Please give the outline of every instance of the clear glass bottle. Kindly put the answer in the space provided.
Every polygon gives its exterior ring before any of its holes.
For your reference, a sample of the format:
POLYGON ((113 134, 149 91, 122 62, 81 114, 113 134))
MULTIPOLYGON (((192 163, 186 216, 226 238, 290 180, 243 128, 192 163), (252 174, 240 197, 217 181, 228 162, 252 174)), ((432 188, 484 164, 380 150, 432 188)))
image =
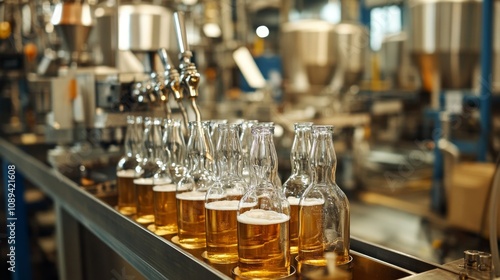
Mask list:
POLYGON ((140 165, 136 169, 137 177, 134 181, 136 197, 136 215, 135 219, 138 223, 145 224, 149 224, 154 222, 153 186, 156 184, 164 184, 166 181, 161 176, 165 174, 161 168, 164 168, 163 159, 161 124, 162 120, 158 118, 145 117, 144 140, 144 145, 145 153, 140 165))
POLYGON ((250 186, 256 185, 263 180, 268 180, 277 188, 282 189, 281 181, 278 175, 278 159, 276 149, 274 143, 274 125, 271 123, 260 123, 252 127, 252 133, 253 139, 250 154, 250 186))
POLYGON ((206 214, 206 242, 207 244, 206 257, 211 263, 234 263, 238 261, 238 256, 237 217, 238 203, 246 191, 248 185, 242 176, 240 167, 242 160, 241 147, 239 137, 239 125, 235 124, 219 124, 217 128, 217 133, 218 137, 216 147, 215 160, 217 165, 218 177, 216 181, 207 191, 205 204, 206 214))
POLYGON ((181 132, 181 125, 180 120, 163 119, 162 153, 161 154, 163 163, 162 167, 154 177, 153 195, 154 215, 154 224, 149 225, 148 229, 161 236, 176 234, 178 229, 177 226, 176 186, 176 181, 181 175, 184 169, 182 164, 184 159, 185 147, 181 132))
POLYGON ((292 171, 292 173, 283 185, 283 191, 289 202, 291 207, 290 230, 290 238, 291 254, 298 254, 298 228, 299 230, 298 220, 299 200, 302 194, 309 185, 311 181, 309 159, 309 155, 311 147, 312 137, 311 133, 312 125, 311 121, 304 123, 298 123, 294 124, 294 140, 291 149, 290 156, 292 171))
POLYGON ((181 246, 188 249, 196 249, 206 247, 205 210, 205 200, 206 192, 214 181, 213 167, 214 163, 213 148, 208 131, 208 123, 193 121, 189 123, 190 135, 187 148, 187 155, 189 162, 189 169, 185 176, 178 182, 176 194, 177 202, 178 241, 181 246))
POLYGON ((118 203, 117 208, 119 212, 125 215, 132 215, 136 213, 136 200, 134 182, 133 182, 137 175, 136 170, 141 161, 142 156, 139 144, 143 129, 142 117, 135 117, 130 114, 127 118, 127 123, 126 134, 124 142, 124 146, 125 154, 118 162, 116 170, 117 181, 116 181, 118 193, 118 203))
POLYGON ((253 140, 251 129, 259 121, 255 120, 246 120, 241 123, 241 130, 240 137, 242 153, 243 161, 241 169, 242 169, 242 173, 243 177, 247 183, 250 183, 250 152, 253 140))
POLYGON ((171 177, 175 183, 178 183, 187 171, 186 148, 184 137, 182 133, 182 121, 178 119, 167 119, 164 123, 164 130, 163 137, 164 149, 167 156, 168 160, 167 162, 171 177))
POLYGON ((289 231, 290 207, 288 202, 282 191, 281 185, 274 185, 274 167, 278 165, 272 155, 274 147, 273 140, 274 126, 257 125, 252 127, 253 140, 250 157, 251 158, 252 182, 248 190, 240 201, 237 214, 238 228, 238 253, 239 257, 237 271, 242 278, 259 278, 268 279, 285 277, 290 274, 290 254, 289 231))
POLYGON ((350 261, 349 251, 350 237, 350 222, 349 201, 344 193, 335 182, 335 175, 337 159, 333 144, 333 126, 313 126, 313 141, 310 158, 312 181, 308 188, 304 191, 299 203, 299 235, 298 258, 298 273, 318 269, 324 269, 328 263, 324 256, 328 252, 335 252, 337 256, 337 265, 343 265, 350 261))

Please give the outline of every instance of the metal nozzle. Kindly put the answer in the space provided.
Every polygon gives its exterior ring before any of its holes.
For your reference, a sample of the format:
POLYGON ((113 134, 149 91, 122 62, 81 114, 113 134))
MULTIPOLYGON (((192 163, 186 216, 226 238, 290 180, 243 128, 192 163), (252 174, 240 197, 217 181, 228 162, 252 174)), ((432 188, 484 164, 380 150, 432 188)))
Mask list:
POLYGON ((198 96, 198 88, 201 76, 198 72, 194 63, 191 62, 192 53, 189 49, 189 44, 188 46, 185 25, 184 14, 181 12, 175 12, 174 15, 174 21, 177 39, 180 51, 180 55, 181 61, 179 67, 181 71, 180 82, 184 90, 186 90, 189 96, 193 110, 196 116, 196 121, 201 122, 201 116, 199 108, 196 103, 196 99, 198 96))
POLYGON ((158 50, 158 54, 163 66, 164 66, 165 71, 170 72, 173 64, 165 48, 161 48, 159 49, 158 50))
POLYGON ((165 90, 168 92, 165 94, 171 93, 176 101, 181 112, 182 118, 183 118, 184 130, 187 131, 188 123, 188 117, 187 112, 182 102, 183 98, 183 94, 181 86, 180 76, 176 68, 174 67, 172 62, 165 48, 159 48, 158 51, 159 56, 163 65, 165 69, 165 90))

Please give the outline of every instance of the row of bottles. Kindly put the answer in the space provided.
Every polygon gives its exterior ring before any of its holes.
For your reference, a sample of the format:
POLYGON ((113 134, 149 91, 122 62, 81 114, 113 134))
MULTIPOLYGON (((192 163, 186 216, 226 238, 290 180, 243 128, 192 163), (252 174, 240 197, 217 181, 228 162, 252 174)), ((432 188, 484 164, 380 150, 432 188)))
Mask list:
POLYGON ((133 216, 137 222, 145 225, 159 235, 174 235, 172 240, 187 249, 207 248, 202 257, 213 263, 237 263, 237 273, 246 278, 274 278, 285 277, 291 273, 291 257, 297 255, 299 273, 328 266, 324 253, 335 252, 337 266, 349 263, 349 206, 347 198, 335 182, 336 157, 333 142, 333 127, 301 123, 295 124, 295 136, 291 152, 292 175, 282 184, 278 174, 278 158, 274 144, 274 124, 248 121, 238 124, 223 122, 190 122, 187 147, 184 143, 180 121, 135 117, 129 117, 125 147, 125 156, 120 160, 117 170, 119 197, 118 209, 122 214, 133 216))

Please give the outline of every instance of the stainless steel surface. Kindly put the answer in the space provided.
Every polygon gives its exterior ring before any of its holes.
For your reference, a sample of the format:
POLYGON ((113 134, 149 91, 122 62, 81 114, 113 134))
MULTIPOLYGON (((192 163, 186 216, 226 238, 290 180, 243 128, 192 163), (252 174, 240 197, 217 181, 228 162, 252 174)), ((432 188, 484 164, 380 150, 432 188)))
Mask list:
POLYGON ((415 64, 419 69, 423 85, 426 90, 431 91, 437 87, 441 89, 464 89, 471 88, 473 74, 478 62, 480 46, 481 0, 412 0, 409 4, 410 13, 409 44, 412 57, 415 64))
POLYGON ((353 258, 352 279, 364 279, 379 280, 398 279, 412 275, 415 275, 416 273, 391 264, 357 252, 351 250, 351 254, 353 258))
POLYGON ((284 60, 283 61, 285 78, 291 91, 295 92, 310 93, 313 87, 318 86, 324 88, 331 85, 335 91, 348 87, 360 81, 363 72, 368 42, 368 33, 364 26, 356 22, 345 21, 337 24, 333 24, 319 20, 302 20, 283 24, 281 31, 281 42, 284 60))
POLYGON ((413 76, 413 71, 408 50, 408 42, 407 35, 404 31, 400 33, 389 35, 383 39, 380 51, 381 57, 380 62, 381 74, 383 75, 383 79, 390 82, 392 88, 408 88, 413 86, 412 80, 413 76))
POLYGON ((170 48, 170 34, 172 22, 172 11, 165 7, 157 5, 143 4, 126 4, 118 6, 118 21, 119 25, 118 50, 130 50, 136 52, 144 51, 151 52, 156 52, 160 47, 170 48))
POLYGON ((178 12, 174 13, 174 18, 175 30, 180 53, 186 62, 188 62, 192 56, 187 40, 187 39, 184 14, 183 12, 178 12))
POLYGON ((90 33, 93 23, 90 6, 86 3, 72 2, 61 2, 55 6, 53 15, 51 19, 51 22, 55 27, 62 39, 63 43, 67 47, 71 54, 71 58, 74 62, 78 58, 78 54, 84 47, 90 33))

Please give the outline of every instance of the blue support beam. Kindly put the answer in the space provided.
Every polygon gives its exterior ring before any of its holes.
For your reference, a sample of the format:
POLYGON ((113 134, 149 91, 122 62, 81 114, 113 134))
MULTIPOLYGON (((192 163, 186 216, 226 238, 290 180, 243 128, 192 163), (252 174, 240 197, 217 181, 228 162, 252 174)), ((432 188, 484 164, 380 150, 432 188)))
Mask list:
POLYGON ((483 162, 487 160, 488 149, 489 145, 489 139, 491 127, 491 73, 492 67, 491 63, 492 59, 492 47, 493 25, 493 0, 483 0, 482 15, 481 55, 481 76, 480 99, 480 113, 481 127, 479 148, 478 155, 478 160, 483 162))
POLYGON ((6 230, 7 240, 7 268, 12 276, 12 280, 32 279, 30 251, 30 242, 28 230, 28 219, 26 205, 24 198, 24 177, 16 170, 15 166, 4 160, 2 162, 3 180, 5 203, 6 222, 7 226, 6 230))

